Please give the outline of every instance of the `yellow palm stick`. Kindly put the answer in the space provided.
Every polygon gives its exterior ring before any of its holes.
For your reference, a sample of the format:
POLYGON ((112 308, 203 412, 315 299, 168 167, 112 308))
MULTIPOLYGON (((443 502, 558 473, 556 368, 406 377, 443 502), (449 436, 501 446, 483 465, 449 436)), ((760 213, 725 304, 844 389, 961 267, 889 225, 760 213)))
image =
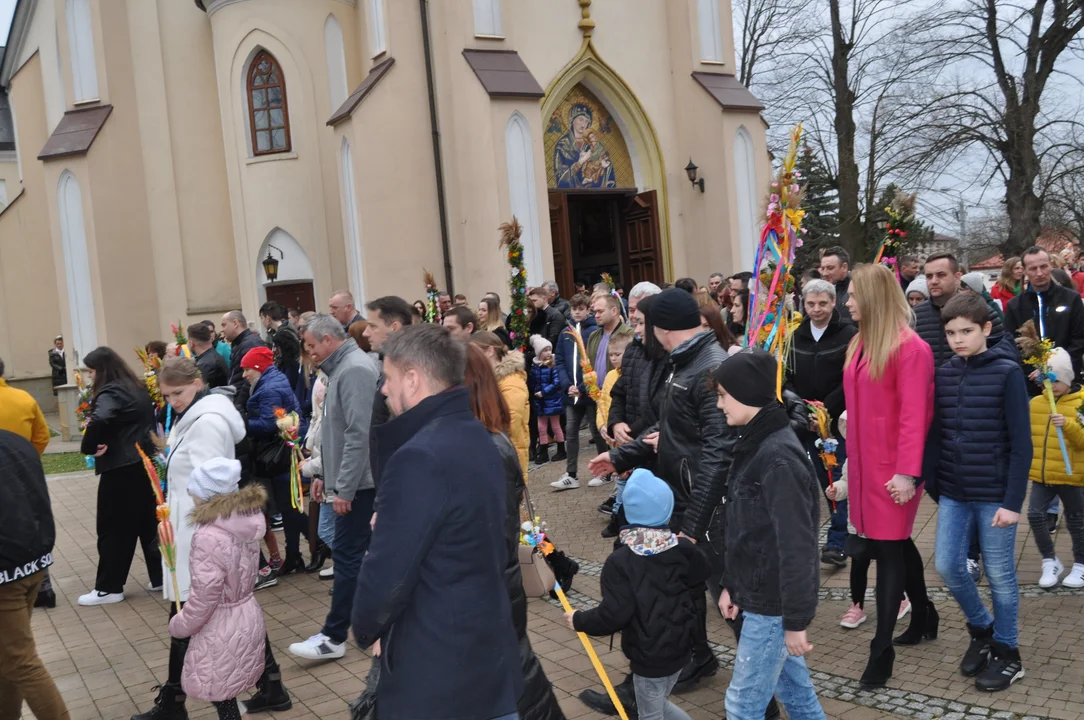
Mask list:
MULTIPOLYGON (((624 708, 617 696, 614 688, 590 641, 585 633, 576 632, 580 639, 590 659, 595 670, 602 682, 610 699, 622 720, 629 720, 624 708)), ((556 584, 554 589, 562 606, 566 612, 574 612, 559 584, 556 584)))

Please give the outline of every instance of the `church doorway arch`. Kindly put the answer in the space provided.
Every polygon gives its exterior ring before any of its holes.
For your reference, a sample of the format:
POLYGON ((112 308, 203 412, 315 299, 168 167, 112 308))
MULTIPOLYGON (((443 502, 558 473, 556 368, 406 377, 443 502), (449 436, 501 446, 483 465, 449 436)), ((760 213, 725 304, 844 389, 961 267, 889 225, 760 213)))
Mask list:
POLYGON ((590 40, 586 40, 578 55, 551 84, 543 101, 544 141, 555 274, 563 296, 570 297, 578 283, 590 287, 607 271, 627 290, 640 281, 662 282, 671 270, 665 170, 653 128, 636 97, 616 73, 598 57, 590 40))
POLYGON ((305 312, 316 310, 312 268, 306 253, 300 244, 288 232, 276 227, 266 237, 257 256, 257 265, 256 274, 261 306, 265 301, 274 301, 287 308, 305 312), (262 263, 269 253, 274 258, 279 260, 278 273, 274 282, 268 278, 262 263))

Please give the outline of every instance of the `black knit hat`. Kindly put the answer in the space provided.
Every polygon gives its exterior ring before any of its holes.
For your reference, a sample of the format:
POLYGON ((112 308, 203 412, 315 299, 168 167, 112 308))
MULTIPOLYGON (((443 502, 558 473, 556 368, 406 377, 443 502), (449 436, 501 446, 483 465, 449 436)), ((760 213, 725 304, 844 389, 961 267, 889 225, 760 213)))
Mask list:
POLYGON ((759 348, 747 348, 723 361, 713 372, 714 379, 729 395, 742 404, 753 407, 766 407, 776 400, 777 362, 774 356, 759 348))
POLYGON ((655 296, 647 312, 654 327, 664 330, 673 331, 687 330, 700 327, 701 321, 699 307, 694 297, 687 292, 678 288, 670 288, 655 296))

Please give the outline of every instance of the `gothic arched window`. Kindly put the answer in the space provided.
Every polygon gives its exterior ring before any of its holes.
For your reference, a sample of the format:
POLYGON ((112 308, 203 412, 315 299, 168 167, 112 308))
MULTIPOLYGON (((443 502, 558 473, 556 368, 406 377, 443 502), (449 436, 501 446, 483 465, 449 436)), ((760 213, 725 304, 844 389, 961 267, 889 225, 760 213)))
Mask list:
POLYGON ((286 88, 281 68, 273 56, 265 50, 260 50, 252 60, 248 74, 247 83, 250 129, 253 155, 261 155, 291 151, 291 145, 286 88))

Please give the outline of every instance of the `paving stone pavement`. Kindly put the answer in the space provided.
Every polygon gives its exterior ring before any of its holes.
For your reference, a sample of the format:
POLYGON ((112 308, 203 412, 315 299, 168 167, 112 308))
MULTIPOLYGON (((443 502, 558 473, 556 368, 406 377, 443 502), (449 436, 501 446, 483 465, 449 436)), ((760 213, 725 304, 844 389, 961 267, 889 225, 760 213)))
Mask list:
MULTIPOLYGON (((885 720, 899 717, 971 720, 986 718, 1084 720, 1084 653, 1079 649, 1084 629, 1084 596, 1078 591, 1038 591, 1039 559, 1024 527, 1017 540, 1021 585, 1021 646, 1028 675, 1007 692, 995 695, 981 694, 954 669, 967 644, 961 615, 941 585, 932 564, 934 505, 926 499, 918 516, 916 541, 926 562, 931 595, 941 614, 941 632, 937 641, 899 651, 890 687, 875 693, 859 691, 856 681, 864 668, 873 622, 849 632, 837 624, 849 602, 848 571, 821 574, 821 605, 809 635, 815 648, 808 659, 827 717, 851 720, 885 720)), ((78 473, 50 478, 49 483, 57 525, 56 563, 52 571, 59 607, 34 613, 33 624, 40 654, 60 688, 74 720, 125 718, 149 707, 168 662, 167 604, 145 589, 147 574, 137 549, 124 603, 90 608, 76 606, 76 598, 92 586, 97 561, 94 508, 97 483, 93 475, 78 473)), ((269 635, 295 703, 293 710, 275 715, 276 719, 348 717, 346 703, 361 692, 370 663, 369 655, 352 646, 341 660, 324 663, 294 660, 285 650, 289 644, 319 631, 328 606, 327 585, 311 576, 290 576, 256 595, 264 607, 269 635)), ((613 544, 598 535, 606 520, 594 510, 608 495, 610 486, 552 493, 547 485, 563 471, 563 463, 531 469, 532 498, 560 548, 583 563, 569 598, 576 607, 589 607, 599 600, 598 573, 613 544)), ((568 719, 599 718, 575 697, 582 689, 600 686, 578 640, 564 625, 560 609, 547 600, 535 599, 528 604, 530 638, 568 719)), ((675 701, 697 720, 724 717, 724 695, 733 661, 733 639, 721 618, 709 619, 709 636, 723 666, 718 675, 675 701)), ((611 677, 618 681, 628 669, 617 640, 604 639, 593 643, 611 677)), ((212 705, 191 701, 189 709, 193 718, 216 716, 212 705)), ((1072 557, 1064 530, 1056 540, 1062 560, 1072 557)))

